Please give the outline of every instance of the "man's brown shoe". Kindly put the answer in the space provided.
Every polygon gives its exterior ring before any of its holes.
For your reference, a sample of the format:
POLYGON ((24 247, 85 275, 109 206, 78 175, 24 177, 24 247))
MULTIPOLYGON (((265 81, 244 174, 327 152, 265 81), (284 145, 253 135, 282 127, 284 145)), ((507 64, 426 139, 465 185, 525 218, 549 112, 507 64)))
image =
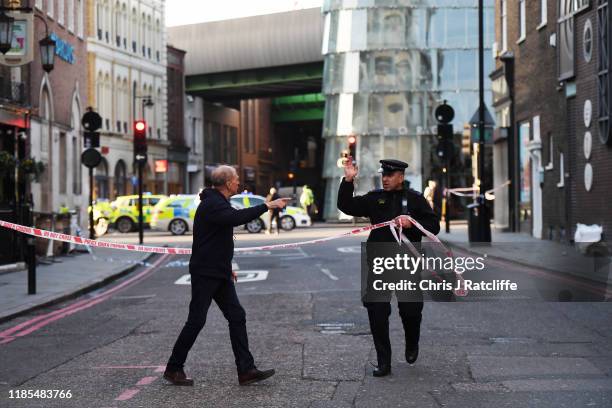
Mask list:
POLYGON ((174 385, 181 386, 193 386, 194 382, 193 379, 187 377, 183 370, 173 371, 166 369, 162 377, 174 385))
POLYGON ((275 374, 275 370, 273 369, 263 371, 257 370, 259 369, 254 368, 238 376, 240 386, 241 385, 246 385, 250 384, 267 379, 275 374))

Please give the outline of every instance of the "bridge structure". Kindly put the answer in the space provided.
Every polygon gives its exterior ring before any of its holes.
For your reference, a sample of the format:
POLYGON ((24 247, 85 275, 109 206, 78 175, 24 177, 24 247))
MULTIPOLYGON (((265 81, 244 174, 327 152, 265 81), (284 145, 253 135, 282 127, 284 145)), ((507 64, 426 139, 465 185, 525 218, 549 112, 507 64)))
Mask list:
POLYGON ((239 100, 261 98, 273 98, 273 122, 285 122, 311 120, 323 120, 324 99, 321 93, 323 74, 323 57, 321 51, 323 38, 323 18, 319 7, 288 12, 173 27, 168 28, 169 43, 187 52, 185 63, 187 93, 198 96, 209 102, 234 103, 239 100))

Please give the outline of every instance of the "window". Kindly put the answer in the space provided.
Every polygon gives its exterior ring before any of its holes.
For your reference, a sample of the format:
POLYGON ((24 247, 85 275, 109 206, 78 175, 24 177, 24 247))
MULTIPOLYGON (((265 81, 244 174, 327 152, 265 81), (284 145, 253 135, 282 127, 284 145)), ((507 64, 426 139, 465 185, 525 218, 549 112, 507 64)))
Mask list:
POLYGON ((79 38, 83 38, 84 36, 84 22, 83 1, 85 0, 77 0, 77 22, 78 26, 77 30, 77 34, 79 38))
POLYGON ((39 9, 40 10, 44 9, 43 8, 43 1, 41 0, 36 0, 35 5, 35 7, 39 9))
POLYGON ((58 23, 63 25, 65 16, 65 12, 64 8, 65 2, 64 0, 59 0, 58 2, 57 19, 58 23))
POLYGON ((610 33, 610 16, 608 0, 598 0, 598 7, 597 11, 598 17, 598 81, 599 116, 598 123, 600 141, 605 144, 610 144, 612 141, 610 134, 611 129, 610 124, 610 120, 611 100, 610 95, 612 92, 612 81, 610 75, 610 33))
POLYGON ((508 29, 507 22, 507 0, 501 0, 501 6, 500 4, 501 12, 501 38, 502 52, 508 50, 508 32, 507 27, 508 29))
POLYGON ((54 4, 55 0, 47 0, 47 15, 52 18, 53 18, 54 14, 54 4))
POLYGON ((59 160, 60 164, 59 173, 59 186, 60 194, 67 194, 67 169, 68 165, 67 156, 67 142, 66 133, 60 131, 59 138, 59 160))
POLYGON ((547 7, 548 1, 546 0, 540 0, 541 15, 539 16, 541 17, 540 24, 538 28, 544 27, 547 23, 547 7))
POLYGON ((525 40, 526 36, 526 5, 525 0, 519 0, 519 36, 518 42, 525 40))
POLYGON ((68 0, 67 3, 67 9, 68 7, 67 14, 67 26, 68 30, 74 33, 74 26, 75 22, 74 21, 74 17, 75 5, 74 0, 68 0))
POLYGON ((583 34, 583 55, 585 62, 589 63, 592 59, 593 43, 593 30, 592 26, 591 19, 586 19, 583 34))
POLYGON ((559 43, 557 47, 558 57, 558 64, 559 80, 562 81, 572 78, 574 74, 575 59, 574 52, 575 47, 574 38, 574 20, 575 4, 574 0, 559 0, 559 6, 560 16, 558 22, 558 35, 559 43))
POLYGON ((72 166, 73 194, 80 195, 81 193, 81 167, 79 159, 79 153, 78 140, 77 136, 73 136, 72 141, 72 166))

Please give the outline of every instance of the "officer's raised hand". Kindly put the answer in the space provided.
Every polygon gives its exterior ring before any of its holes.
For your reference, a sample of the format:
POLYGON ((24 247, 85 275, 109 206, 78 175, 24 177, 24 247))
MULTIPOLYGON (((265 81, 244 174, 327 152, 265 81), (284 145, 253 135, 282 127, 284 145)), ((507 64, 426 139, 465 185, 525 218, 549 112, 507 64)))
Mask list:
POLYGON ((353 158, 349 156, 347 159, 346 165, 344 167, 344 177, 345 181, 350 182, 352 182, 355 177, 357 176, 358 172, 358 166, 353 162, 353 158))

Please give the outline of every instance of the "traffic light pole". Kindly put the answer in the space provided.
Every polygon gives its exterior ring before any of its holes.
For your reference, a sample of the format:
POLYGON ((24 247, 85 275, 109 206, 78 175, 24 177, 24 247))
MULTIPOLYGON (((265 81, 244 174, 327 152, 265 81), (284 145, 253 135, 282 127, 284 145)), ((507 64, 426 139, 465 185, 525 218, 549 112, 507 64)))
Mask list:
POLYGON ((93 167, 89 167, 89 181, 90 185, 89 198, 89 209, 90 207, 89 215, 89 233, 90 239, 96 239, 94 225, 94 206, 93 202, 94 182, 93 167))
POLYGON ((479 0, 478 5, 479 35, 479 119, 478 123, 479 131, 479 142, 478 175, 479 179, 478 192, 478 215, 477 219, 478 231, 478 241, 485 242, 491 242, 491 236, 490 225, 488 217, 488 212, 486 208, 486 201, 484 196, 485 150, 485 113, 484 90, 484 22, 483 0, 479 0))
POLYGON ((143 198, 142 200, 143 192, 143 162, 138 160, 138 220, 139 242, 141 246, 143 243, 143 198))

